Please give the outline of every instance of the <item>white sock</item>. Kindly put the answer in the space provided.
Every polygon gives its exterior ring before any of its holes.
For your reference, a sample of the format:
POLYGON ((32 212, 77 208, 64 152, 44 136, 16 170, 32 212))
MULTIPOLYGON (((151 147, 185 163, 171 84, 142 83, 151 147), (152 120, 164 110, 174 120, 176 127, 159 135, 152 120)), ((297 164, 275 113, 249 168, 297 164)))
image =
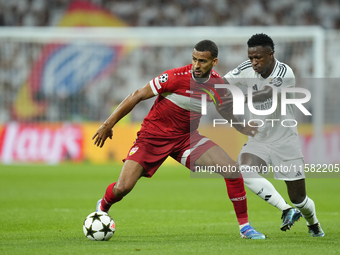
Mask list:
POLYGON ((246 171, 245 169, 249 168, 250 167, 246 165, 242 165, 240 168, 244 179, 244 184, 253 192, 270 204, 276 207, 282 211, 290 208, 292 207, 288 204, 286 202, 283 198, 269 181, 261 176, 256 172, 246 171))
POLYGON ((243 227, 244 227, 251 224, 248 223, 250 222, 247 223, 240 225, 239 226, 240 231, 243 227))
POLYGON ((309 226, 318 223, 318 218, 317 220, 316 214, 315 205, 312 199, 311 199, 306 196, 306 197, 302 203, 296 204, 293 203, 294 206, 298 209, 299 209, 305 219, 306 219, 308 227, 309 226))

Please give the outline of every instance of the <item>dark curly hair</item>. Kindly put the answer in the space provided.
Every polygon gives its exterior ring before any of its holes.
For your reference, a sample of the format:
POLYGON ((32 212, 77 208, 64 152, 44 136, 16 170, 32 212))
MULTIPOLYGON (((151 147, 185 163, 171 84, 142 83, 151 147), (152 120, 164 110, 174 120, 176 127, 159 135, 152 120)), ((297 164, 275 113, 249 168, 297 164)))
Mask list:
POLYGON ((204 51, 208 51, 210 52, 212 57, 215 58, 217 58, 218 54, 218 48, 216 44, 213 41, 209 40, 204 40, 199 42, 193 47, 198 51, 202 52, 204 51))
POLYGON ((269 47, 274 51, 274 43, 272 39, 267 35, 262 33, 258 34, 256 34, 251 37, 248 41, 247 43, 248 47, 253 47, 260 46, 264 47, 268 46, 269 47))

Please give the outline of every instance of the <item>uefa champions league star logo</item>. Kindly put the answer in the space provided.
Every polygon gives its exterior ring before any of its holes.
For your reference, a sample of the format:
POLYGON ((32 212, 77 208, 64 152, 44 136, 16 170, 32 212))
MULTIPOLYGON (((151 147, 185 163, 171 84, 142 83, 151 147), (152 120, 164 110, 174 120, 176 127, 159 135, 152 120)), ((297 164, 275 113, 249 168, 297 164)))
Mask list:
POLYGON ((165 83, 168 79, 168 75, 169 74, 165 73, 163 74, 159 77, 159 81, 162 83, 165 83))

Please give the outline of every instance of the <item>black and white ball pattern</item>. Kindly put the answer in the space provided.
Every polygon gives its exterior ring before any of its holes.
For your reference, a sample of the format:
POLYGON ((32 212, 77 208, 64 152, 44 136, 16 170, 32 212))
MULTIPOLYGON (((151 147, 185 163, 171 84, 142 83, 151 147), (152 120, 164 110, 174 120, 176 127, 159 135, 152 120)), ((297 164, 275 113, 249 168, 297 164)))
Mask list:
POLYGON ((159 80, 161 83, 165 83, 168 79, 168 75, 169 74, 166 73, 162 74, 160 77, 159 75, 159 80))
POLYGON ((89 215, 86 218, 83 224, 83 231, 86 237, 91 240, 98 241, 106 241, 110 239, 113 235, 115 231, 115 224, 113 220, 107 213, 101 212, 94 212, 89 215))

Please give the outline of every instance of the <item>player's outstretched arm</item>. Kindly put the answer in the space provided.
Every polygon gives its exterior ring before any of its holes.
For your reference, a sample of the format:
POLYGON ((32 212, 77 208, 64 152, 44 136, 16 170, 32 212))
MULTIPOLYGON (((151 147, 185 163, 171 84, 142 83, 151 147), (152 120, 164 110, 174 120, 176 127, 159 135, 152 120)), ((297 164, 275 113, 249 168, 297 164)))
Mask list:
POLYGON ((113 133, 112 129, 116 123, 130 112, 139 102, 150 98, 155 96, 151 88, 149 82, 148 84, 129 95, 123 100, 115 110, 109 117, 98 129, 92 138, 94 140, 94 145, 101 148, 104 144, 107 138, 112 139, 113 133))

